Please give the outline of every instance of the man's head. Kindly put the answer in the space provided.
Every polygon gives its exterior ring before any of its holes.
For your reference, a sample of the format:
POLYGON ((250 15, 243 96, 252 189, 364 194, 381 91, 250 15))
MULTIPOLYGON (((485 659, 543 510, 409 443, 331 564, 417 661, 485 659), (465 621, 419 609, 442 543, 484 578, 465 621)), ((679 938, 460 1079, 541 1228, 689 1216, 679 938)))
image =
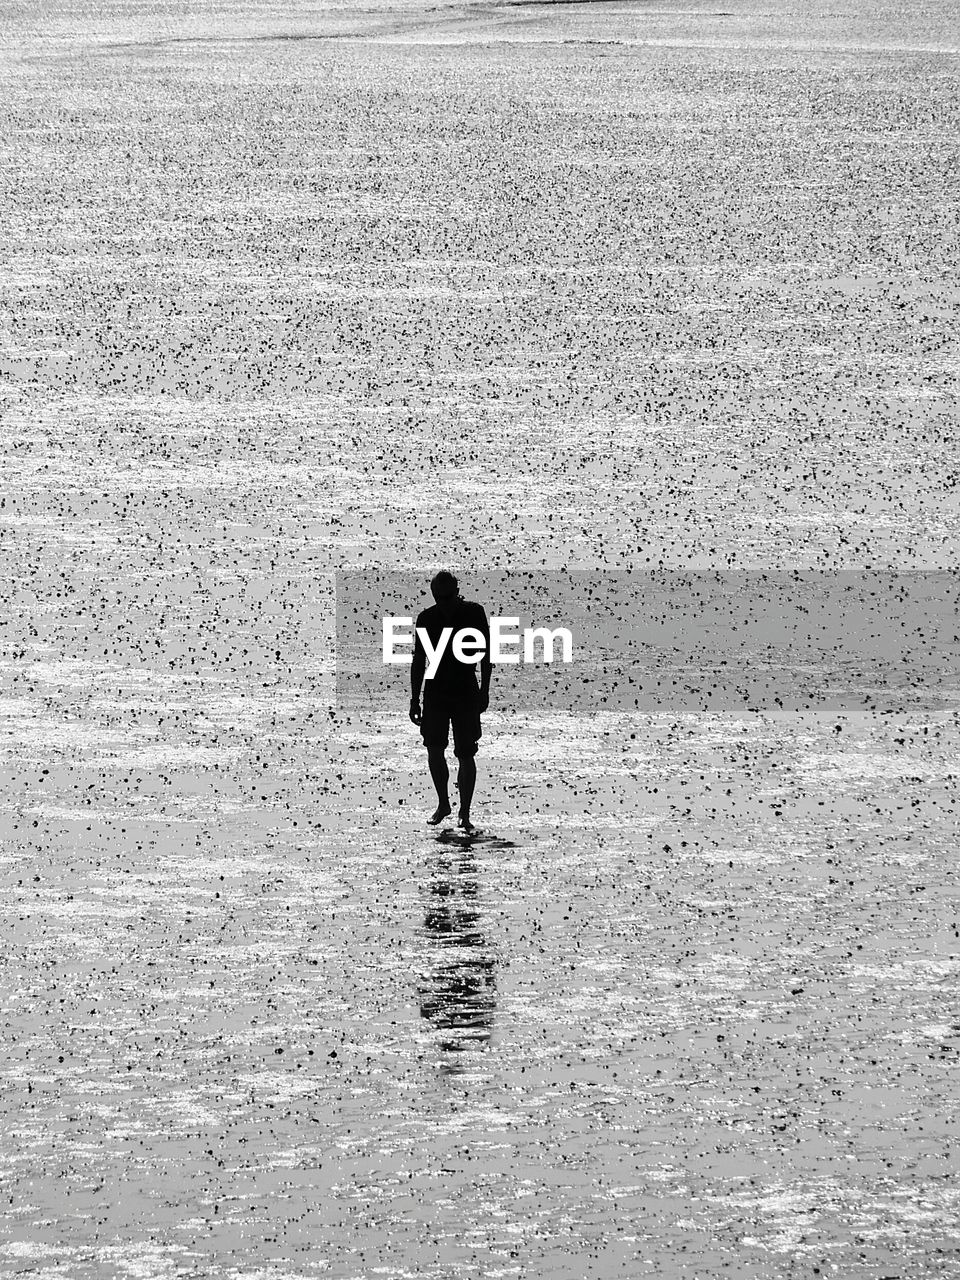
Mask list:
POLYGON ((441 603, 452 602, 459 596, 459 590, 457 578, 448 570, 440 570, 431 581, 431 590, 436 602, 441 603))

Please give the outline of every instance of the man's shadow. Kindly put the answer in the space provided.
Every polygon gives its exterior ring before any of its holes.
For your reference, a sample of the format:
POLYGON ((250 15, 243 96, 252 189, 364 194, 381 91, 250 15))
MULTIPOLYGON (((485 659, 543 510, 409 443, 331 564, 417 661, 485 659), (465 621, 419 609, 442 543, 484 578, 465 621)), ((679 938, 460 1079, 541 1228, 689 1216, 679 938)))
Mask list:
POLYGON ((457 828, 441 828, 435 839, 437 844, 446 846, 464 851, 468 851, 476 846, 481 846, 485 849, 493 850, 515 848, 515 842, 492 834, 476 826, 468 832, 457 828))
MULTIPOLYGON (((492 1040, 496 1002, 496 963, 481 928, 476 860, 467 844, 468 836, 449 841, 461 848, 440 854, 428 885, 429 900, 421 932, 431 948, 430 962, 418 991, 421 1014, 438 1033, 440 1047, 448 1056, 487 1046, 492 1040)), ((453 1055, 444 1062, 442 1069, 450 1073, 460 1070, 453 1055)))

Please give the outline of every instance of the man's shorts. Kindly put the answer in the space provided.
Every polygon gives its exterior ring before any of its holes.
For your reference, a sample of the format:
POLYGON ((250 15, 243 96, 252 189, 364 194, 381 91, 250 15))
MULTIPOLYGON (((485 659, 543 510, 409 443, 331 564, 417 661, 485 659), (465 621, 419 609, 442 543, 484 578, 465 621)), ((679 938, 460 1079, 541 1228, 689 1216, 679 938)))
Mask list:
POLYGON ((456 691, 434 690, 428 686, 424 688, 420 731, 426 747, 447 747, 449 740, 449 728, 453 728, 454 752, 457 757, 470 757, 476 754, 478 742, 482 733, 479 705, 479 688, 456 691))

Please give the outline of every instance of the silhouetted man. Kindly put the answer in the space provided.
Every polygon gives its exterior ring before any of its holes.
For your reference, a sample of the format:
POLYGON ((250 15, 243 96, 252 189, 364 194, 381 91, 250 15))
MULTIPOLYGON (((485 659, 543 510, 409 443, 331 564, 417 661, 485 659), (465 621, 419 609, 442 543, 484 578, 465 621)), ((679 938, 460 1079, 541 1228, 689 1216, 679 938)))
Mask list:
POLYGON ((418 614, 415 627, 424 629, 436 653, 444 628, 453 628, 432 679, 426 680, 427 654, 419 636, 416 632, 411 670, 410 719, 419 726, 427 750, 430 773, 438 795, 438 808, 427 821, 434 826, 451 813, 448 791, 449 773, 445 753, 452 724, 455 754, 458 760, 457 786, 459 794, 458 825, 468 831, 474 828, 469 816, 476 778, 475 756, 481 732, 481 715, 488 707, 491 669, 489 625, 482 605, 461 598, 457 580, 453 574, 443 569, 430 582, 436 604, 418 614), (480 682, 478 687, 475 662, 461 662, 454 653, 454 640, 458 631, 473 627, 483 638, 484 647, 480 663, 480 682), (421 686, 423 684, 423 707, 419 707, 421 686))

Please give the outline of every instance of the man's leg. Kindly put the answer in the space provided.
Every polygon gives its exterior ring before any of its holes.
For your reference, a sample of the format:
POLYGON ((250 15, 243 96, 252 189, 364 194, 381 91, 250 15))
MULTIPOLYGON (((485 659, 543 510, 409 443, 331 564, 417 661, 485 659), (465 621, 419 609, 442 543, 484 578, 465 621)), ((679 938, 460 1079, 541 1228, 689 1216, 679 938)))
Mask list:
POLYGON ((448 791, 449 772, 445 756, 445 744, 428 744, 428 760, 431 777, 437 792, 438 802, 437 810, 427 821, 434 826, 451 813, 448 791))
POLYGON ((470 810, 476 782, 476 767, 474 755, 464 755, 459 758, 459 765, 457 777, 457 787, 459 795, 459 806, 458 825, 469 829, 473 825, 470 819, 470 810))
POLYGON ((438 799, 438 807, 428 821, 431 825, 436 825, 451 813, 448 792, 449 773, 444 753, 449 740, 449 709, 425 690, 420 728, 422 737, 428 753, 428 764, 438 799))
POLYGON ((451 717, 454 739, 454 748, 459 764, 457 782, 459 797, 458 825, 468 831, 473 829, 470 813, 476 780, 476 769, 475 758, 480 737, 482 733, 477 693, 464 699, 451 717))

